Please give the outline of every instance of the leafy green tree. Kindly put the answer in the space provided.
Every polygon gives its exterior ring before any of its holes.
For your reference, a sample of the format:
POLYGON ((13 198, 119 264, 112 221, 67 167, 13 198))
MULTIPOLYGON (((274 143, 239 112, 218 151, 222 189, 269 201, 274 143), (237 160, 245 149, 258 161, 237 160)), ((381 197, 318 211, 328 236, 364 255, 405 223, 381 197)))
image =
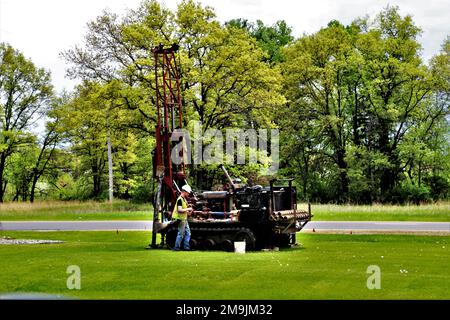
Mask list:
MULTIPOLYGON (((420 57, 420 45, 417 40, 420 30, 413 22, 410 16, 400 17, 397 7, 387 7, 372 22, 366 19, 359 19, 346 28, 335 20, 315 34, 303 36, 285 50, 286 61, 282 66, 289 113, 296 116, 282 121, 283 128, 289 128, 298 124, 290 139, 285 139, 286 151, 297 150, 301 171, 305 172, 319 158, 322 163, 315 171, 325 173, 326 187, 333 189, 331 199, 343 201, 350 199, 363 202, 380 201, 396 201, 397 189, 418 183, 417 193, 423 194, 421 187, 422 174, 442 166, 432 162, 433 157, 441 157, 446 153, 441 147, 447 145, 444 141, 448 131, 448 101, 445 94, 446 55, 442 54, 434 59, 431 67, 425 66, 420 57)), ((309 175, 303 175, 301 179, 307 179, 309 175)))
MULTIPOLYGON (((89 198, 92 191, 92 187, 86 183, 85 172, 83 169, 81 157, 74 153, 68 148, 56 148, 54 151, 54 157, 49 160, 48 169, 44 174, 44 180, 48 186, 47 195, 48 199, 69 200, 76 200, 89 198)), ((69 143, 66 136, 63 143, 65 144, 69 143)))
POLYGON ((72 149, 75 154, 81 157, 83 166, 92 180, 92 197, 99 197, 102 190, 101 185, 102 177, 107 162, 106 149, 107 144, 106 119, 107 112, 106 107, 98 97, 98 84, 85 82, 77 88, 77 91, 72 99, 58 110, 58 115, 61 119, 63 129, 66 136, 72 144, 72 149))
POLYGON ((90 24, 84 47, 79 46, 62 54, 73 67, 68 71, 71 76, 87 79, 95 79, 102 82, 115 81, 121 85, 120 90, 116 90, 118 103, 123 109, 131 112, 128 116, 128 126, 148 134, 153 132, 156 120, 154 71, 152 49, 161 43, 165 45, 179 44, 180 48, 180 60, 183 78, 183 98, 186 109, 186 125, 189 120, 200 120, 204 131, 210 128, 223 128, 232 126, 255 127, 263 123, 273 124, 271 113, 285 102, 280 92, 281 79, 279 73, 265 62, 266 55, 254 39, 244 30, 230 26, 223 26, 216 19, 213 10, 191 1, 182 1, 175 12, 170 11, 156 1, 143 1, 138 9, 129 11, 122 19, 112 13, 106 12, 90 24))
POLYGON ((62 55, 73 65, 68 74, 86 79, 96 79, 106 81, 117 78, 126 85, 122 91, 125 106, 131 110, 137 110, 141 117, 140 122, 148 125, 155 122, 154 77, 152 49, 161 43, 168 45, 175 43, 180 44, 185 105, 195 112, 189 115, 203 122, 205 131, 210 127, 225 127, 234 122, 239 123, 254 121, 264 116, 264 108, 280 105, 284 101, 278 91, 280 79, 278 74, 263 62, 265 54, 258 47, 254 39, 244 31, 232 27, 220 26, 211 8, 202 6, 191 1, 181 1, 175 13, 163 7, 156 1, 143 1, 138 10, 131 11, 122 19, 112 13, 106 12, 89 25, 85 48, 79 47, 67 51, 62 55))
POLYGON ((266 26, 261 20, 257 20, 256 24, 252 23, 245 19, 240 18, 231 20, 225 24, 229 26, 246 30, 250 35, 256 39, 259 46, 266 52, 267 56, 263 60, 272 63, 278 63, 284 61, 284 57, 282 51, 283 48, 294 40, 291 29, 284 20, 280 20, 271 26, 266 26))
MULTIPOLYGON (((311 132, 317 134, 319 138, 318 143, 322 143, 320 150, 321 154, 331 159, 338 172, 338 188, 336 196, 344 200, 347 195, 349 181, 347 173, 346 149, 350 132, 349 123, 351 124, 352 106, 349 102, 351 93, 347 88, 353 79, 349 76, 350 70, 358 60, 352 53, 352 40, 349 34, 341 24, 330 26, 313 35, 302 37, 286 50, 286 61, 283 65, 283 72, 286 89, 286 94, 289 98, 289 109, 304 120, 298 125, 310 128, 311 132)), ((300 138, 305 142, 305 137, 300 138)))
POLYGON ((16 149, 16 150, 8 159, 8 160, 5 172, 5 177, 9 183, 9 192, 5 193, 5 195, 10 194, 9 198, 13 201, 27 201, 30 195, 30 183, 33 173, 33 167, 37 152, 38 152, 38 147, 34 138, 34 143, 28 143, 16 149))
POLYGON ((59 118, 56 117, 46 123, 46 130, 43 135, 39 143, 40 147, 36 157, 35 158, 30 181, 30 202, 34 202, 35 198, 36 188, 38 182, 41 178, 51 168, 50 164, 52 160, 54 162, 55 152, 61 137, 60 130, 58 127, 60 124, 59 118))
POLYGON ((420 122, 420 129, 418 132, 416 142, 422 144, 425 150, 423 157, 419 158, 415 163, 411 162, 410 169, 415 169, 418 187, 422 186, 422 180, 429 187, 432 198, 436 200, 444 198, 448 198, 450 190, 450 127, 449 118, 450 112, 449 108, 450 102, 450 37, 447 37, 443 43, 441 52, 431 59, 431 70, 435 86, 432 94, 427 101, 428 106, 423 114, 423 121, 420 122))
MULTIPOLYGON (((125 198, 145 195, 151 192, 150 152, 143 151, 153 147, 153 136, 156 119, 154 71, 152 49, 159 44, 180 46, 180 62, 183 77, 182 86, 186 128, 191 131, 193 120, 201 120, 203 131, 238 126, 242 128, 281 127, 282 174, 296 176, 301 182, 302 196, 319 201, 353 201, 360 202, 409 200, 418 201, 447 194, 446 184, 449 180, 448 156, 448 39, 444 44, 442 52, 426 66, 420 58, 419 30, 410 16, 400 16, 397 7, 387 7, 374 19, 357 19, 348 27, 335 20, 314 34, 302 36, 292 43, 291 29, 282 20, 269 27, 260 21, 253 23, 243 19, 234 19, 222 25, 216 18, 213 9, 188 0, 182 1, 173 12, 154 0, 145 0, 137 9, 120 16, 107 11, 89 24, 84 44, 62 53, 70 65, 69 74, 87 81, 74 95, 68 106, 70 117, 66 119, 76 157, 81 159, 80 173, 89 168, 89 179, 94 179, 94 194, 99 197, 101 180, 104 175, 107 135, 113 137, 115 192, 125 198), (80 136, 81 130, 90 137, 80 136), (103 117, 107 109, 110 117, 103 117)), ((200 188, 205 183, 212 186, 219 179, 215 167, 202 166, 190 169, 200 188), (212 178, 206 181, 206 173, 212 178)), ((230 168, 235 176, 248 175, 250 182, 258 180, 256 167, 230 168)))
POLYGON ((59 135, 56 131, 57 122, 48 122, 47 129, 40 138, 37 136, 32 137, 33 142, 19 146, 8 160, 5 172, 5 176, 10 183, 10 189, 13 189, 11 199, 18 202, 21 197, 21 201, 27 201, 34 202, 36 194, 37 185, 43 175, 49 174, 48 170, 51 168, 49 164, 54 160, 56 147, 59 141, 59 135))
POLYGON ((65 104, 61 105, 57 113, 61 120, 61 130, 71 144, 72 150, 75 156, 81 158, 81 167, 87 172, 92 184, 91 197, 98 198, 102 196, 104 175, 107 167, 107 140, 110 136, 113 153, 113 163, 115 167, 117 193, 128 197, 129 189, 135 185, 130 174, 130 168, 135 162, 137 141, 132 131, 127 126, 129 119, 125 109, 119 107, 121 100, 116 105, 117 83, 113 81, 103 85, 93 82, 85 82, 79 86, 71 99, 65 104))
POLYGON ((43 69, 38 68, 29 60, 24 57, 23 54, 13 48, 9 45, 2 43, 0 46, 0 202, 3 202, 8 181, 5 177, 5 170, 8 160, 19 147, 33 142, 33 138, 28 131, 38 118, 45 114, 47 107, 52 96, 52 86, 50 80, 50 74, 43 69))
POLYGON ((411 16, 401 17, 398 13, 398 7, 388 7, 379 14, 375 22, 375 29, 362 34, 357 44, 366 62, 362 71, 364 86, 364 93, 367 97, 369 102, 368 115, 371 120, 369 137, 374 148, 386 157, 387 163, 380 173, 380 187, 383 198, 388 195, 402 171, 402 166, 399 154, 399 148, 411 130, 419 122, 424 99, 431 93, 432 85, 429 72, 420 57, 420 45, 417 40, 421 30, 413 22, 411 16))

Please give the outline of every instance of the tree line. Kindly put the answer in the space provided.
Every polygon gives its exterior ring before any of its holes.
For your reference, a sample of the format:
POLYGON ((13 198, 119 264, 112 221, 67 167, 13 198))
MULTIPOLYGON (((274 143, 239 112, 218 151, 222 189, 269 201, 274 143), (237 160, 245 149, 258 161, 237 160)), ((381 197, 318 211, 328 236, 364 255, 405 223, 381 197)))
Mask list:
MULTIPOLYGON (((239 18, 223 23, 218 22, 213 9, 189 0, 182 1, 173 12, 154 0, 144 0, 139 7, 120 15, 106 11, 90 22, 83 43, 61 53, 68 66, 67 75, 82 82, 71 92, 54 93, 49 72, 36 66, 20 52, 5 43, 0 45, 0 201, 33 201, 37 199, 102 199, 107 197, 107 140, 111 141, 114 169, 114 193, 116 197, 138 201, 150 201, 154 188, 152 174, 152 151, 155 146, 154 131, 156 120, 155 89, 152 48, 160 44, 180 46, 179 62, 181 67, 185 128, 193 130, 193 121, 201 121, 202 129, 251 128, 278 128, 280 132, 280 176, 294 177, 300 198, 314 202, 399 203, 448 199, 450 190, 449 119, 450 67, 450 38, 444 39, 440 53, 424 63, 418 38, 422 32, 409 15, 401 16, 397 7, 386 7, 374 18, 356 18, 349 26, 335 20, 312 34, 305 34, 295 39, 289 26, 283 21, 268 25, 239 18)), ((201 165, 188 167, 191 183, 198 188, 210 188, 221 179, 220 173, 215 166, 201 165)), ((250 184, 265 183, 272 177, 259 176, 259 166, 236 166, 229 167, 230 173, 250 184)))

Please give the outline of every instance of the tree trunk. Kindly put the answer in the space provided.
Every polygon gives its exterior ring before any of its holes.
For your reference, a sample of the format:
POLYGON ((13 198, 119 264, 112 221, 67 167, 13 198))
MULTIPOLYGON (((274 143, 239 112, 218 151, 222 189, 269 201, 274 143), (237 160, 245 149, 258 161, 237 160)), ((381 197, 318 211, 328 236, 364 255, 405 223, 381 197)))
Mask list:
POLYGON ((6 161, 6 157, 4 153, 2 153, 0 157, 0 203, 3 203, 4 199, 4 195, 6 191, 6 181, 4 181, 4 170, 6 161))
POLYGON ((307 189, 309 173, 308 157, 304 154, 303 153, 304 171, 302 184, 303 190, 303 196, 305 200, 309 200, 309 198, 307 194, 307 189))
MULTIPOLYGON (((129 170, 132 165, 130 165, 127 163, 123 163, 121 164, 120 165, 120 170, 123 175, 123 180, 125 181, 129 181, 130 177, 129 176, 129 170)), ((121 193, 121 198, 128 200, 131 198, 130 194, 130 190, 128 186, 127 187, 122 195, 121 193)))
POLYGON ((387 201, 395 185, 396 181, 398 181, 398 175, 400 171, 399 167, 400 167, 397 155, 393 153, 388 155, 389 162, 391 166, 383 170, 381 177, 381 183, 380 181, 381 188, 382 200, 387 201))
POLYGON ((92 167, 93 179, 93 197, 96 198, 100 195, 101 189, 100 182, 101 184, 101 179, 99 169, 96 165, 93 165, 92 167))
POLYGON ((357 88, 355 85, 354 90, 354 96, 355 100, 354 109, 354 113, 352 117, 353 133, 353 141, 356 146, 360 146, 361 143, 359 133, 359 122, 358 118, 359 114, 359 110, 358 99, 357 88))
POLYGON ((12 201, 14 202, 18 202, 20 193, 20 188, 18 187, 16 187, 16 192, 14 197, 12 201))
POLYGON ((340 172, 339 175, 340 180, 339 183, 339 197, 338 201, 342 203, 343 201, 344 203, 347 199, 349 182, 347 172, 347 164, 345 160, 345 150, 341 149, 337 151, 337 164, 340 172))
POLYGON ((32 182, 30 194, 30 202, 32 203, 34 202, 35 194, 35 190, 39 177, 40 176, 34 175, 32 182))
MULTIPOLYGON (((387 157, 390 165, 394 164, 395 162, 389 141, 389 121, 382 119, 380 121, 380 126, 378 146, 378 150, 387 157)), ((382 201, 386 201, 393 188, 395 181, 395 177, 396 173, 392 166, 388 166, 382 169, 380 185, 382 201)))
POLYGON ((94 198, 97 198, 100 194, 101 189, 100 188, 100 178, 98 174, 95 174, 93 178, 93 194, 94 198))
POLYGON ((394 175, 395 177, 395 171, 389 168, 385 168, 381 176, 381 180, 380 184, 382 197, 382 201, 386 201, 389 195, 393 188, 395 180, 394 175))
POLYGON ((422 174, 421 170, 422 172, 421 160, 419 160, 418 169, 418 186, 421 187, 422 179, 422 174))

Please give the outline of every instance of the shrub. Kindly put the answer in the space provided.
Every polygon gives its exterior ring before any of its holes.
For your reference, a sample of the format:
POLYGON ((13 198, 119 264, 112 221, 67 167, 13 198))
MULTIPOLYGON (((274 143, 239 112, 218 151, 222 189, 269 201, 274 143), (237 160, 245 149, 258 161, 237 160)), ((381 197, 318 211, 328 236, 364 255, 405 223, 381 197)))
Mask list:
POLYGON ((424 186, 420 186, 409 183, 404 183, 404 184, 396 186, 390 193, 388 197, 388 201, 395 203, 401 204, 410 203, 419 204, 423 202, 427 202, 431 200, 430 191, 428 187, 424 186))
POLYGON ((427 177, 423 180, 430 189, 430 193, 433 200, 447 199, 450 195, 450 184, 446 178, 439 176, 430 176, 432 177, 427 177))

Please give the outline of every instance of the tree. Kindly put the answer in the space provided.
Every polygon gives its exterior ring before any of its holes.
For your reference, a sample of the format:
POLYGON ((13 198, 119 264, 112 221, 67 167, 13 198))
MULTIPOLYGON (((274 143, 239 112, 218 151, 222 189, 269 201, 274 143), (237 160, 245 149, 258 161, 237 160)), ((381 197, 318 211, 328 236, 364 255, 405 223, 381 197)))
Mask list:
POLYGON ((441 52, 432 58, 430 65, 433 77, 434 87, 433 93, 427 100, 427 107, 422 115, 422 119, 412 142, 417 145, 420 144, 423 150, 423 155, 414 161, 410 161, 408 172, 415 170, 415 175, 418 186, 421 187, 423 183, 429 187, 431 197, 435 200, 448 197, 450 189, 450 141, 449 137, 450 129, 449 117, 450 113, 449 107, 450 103, 450 37, 447 37, 443 43, 441 52))
POLYGON ((3 202, 8 181, 5 177, 5 168, 8 158, 21 146, 29 144, 33 141, 32 136, 27 131, 44 113, 52 95, 52 88, 50 80, 50 74, 43 69, 38 68, 29 60, 24 57, 22 53, 14 49, 9 45, 2 43, 0 46, 0 202, 3 202))
POLYGON ((149 124, 155 122, 155 88, 152 49, 161 43, 168 45, 175 43, 181 46, 180 57, 183 73, 183 84, 185 105, 193 108, 196 114, 190 113, 204 124, 204 129, 229 126, 231 122, 242 122, 250 116, 252 120, 260 115, 262 106, 277 106, 284 101, 278 91, 280 79, 278 74, 263 62, 265 54, 258 47, 255 41, 245 31, 232 27, 220 26, 212 9, 190 1, 184 1, 179 4, 176 13, 161 6, 157 1, 143 1, 138 10, 129 12, 122 20, 115 14, 107 12, 89 24, 89 31, 85 40, 85 48, 79 47, 67 51, 62 54, 73 67, 68 70, 71 76, 102 81, 119 80, 125 84, 122 93, 124 104, 129 110, 137 110, 145 120, 136 118, 138 123, 146 123, 148 133, 153 132, 149 124))
POLYGON ((338 184, 336 195, 342 202, 347 197, 349 180, 347 170, 346 152, 349 134, 349 124, 351 120, 352 107, 349 102, 351 93, 346 89, 353 78, 349 76, 349 71, 357 60, 352 53, 352 38, 345 28, 339 24, 333 24, 313 35, 302 37, 286 50, 286 61, 282 67, 285 81, 286 93, 289 98, 290 111, 305 121, 298 124, 311 128, 311 133, 316 133, 319 137, 318 142, 321 146, 320 151, 323 156, 331 159, 337 168, 338 184))
MULTIPOLYGON (((335 20, 315 34, 303 36, 285 50, 286 61, 282 66, 286 94, 289 98, 288 109, 295 116, 281 124, 287 127, 298 121, 302 129, 293 133, 292 139, 286 139, 287 150, 300 149, 297 156, 302 157, 314 150, 307 142, 312 141, 323 163, 319 167, 329 187, 334 190, 332 198, 342 201, 349 199, 360 202, 385 201, 397 201, 399 188, 408 188, 406 181, 412 184, 422 181, 421 173, 436 166, 432 164, 432 154, 443 156, 444 152, 437 147, 445 145, 443 140, 449 130, 445 117, 448 113, 448 103, 442 94, 445 74, 445 54, 435 59, 431 68, 425 65, 420 58, 420 45, 417 40, 420 30, 413 22, 410 16, 400 17, 397 7, 387 7, 374 20, 358 19, 349 26, 344 26, 335 20), (307 128, 313 136, 309 136, 303 128, 307 128), (438 99, 435 92, 441 92, 438 99), (332 159, 331 166, 326 159, 332 159), (337 181, 337 187, 332 186, 337 181)), ((310 159, 309 166, 317 159, 316 155, 310 159)))
POLYGON ((67 103, 61 105, 55 113, 62 123, 59 128, 71 144, 73 154, 81 158, 81 163, 92 184, 91 196, 99 199, 103 190, 103 185, 102 181, 107 163, 107 140, 110 135, 113 153, 113 163, 120 173, 119 178, 116 182, 118 192, 127 195, 133 183, 130 176, 130 169, 136 158, 135 154, 137 142, 135 137, 126 124, 129 120, 125 110, 118 107, 117 101, 122 99, 116 97, 118 93, 117 87, 118 83, 114 81, 104 84, 86 81, 78 87, 67 103))
POLYGON ((189 120, 200 120, 204 131, 210 128, 223 128, 232 126, 255 127, 262 123, 272 123, 271 113, 285 102, 280 92, 281 79, 278 71, 270 67, 264 60, 266 56, 255 40, 246 31, 230 26, 223 26, 215 19, 215 15, 211 8, 202 6, 192 1, 182 1, 174 13, 154 1, 143 1, 138 10, 131 11, 122 19, 112 13, 106 12, 89 25, 85 48, 79 46, 62 54, 72 66, 68 74, 86 79, 92 78, 103 83, 114 81, 120 83, 121 89, 117 92, 119 104, 125 110, 130 111, 128 125, 130 129, 137 129, 148 134, 153 133, 155 121, 155 88, 152 49, 161 43, 167 45, 178 44, 183 77, 183 97, 186 108, 186 125, 189 120))
POLYGON ((7 165, 5 171, 5 177, 9 183, 9 188, 12 201, 27 201, 30 195, 30 182, 32 178, 32 171, 36 155, 38 151, 37 143, 34 140, 34 143, 30 143, 22 146, 15 151, 8 159, 7 165))
POLYGON ((11 199, 18 202, 20 197, 22 201, 27 201, 34 202, 36 193, 36 187, 38 182, 49 167, 49 163, 53 161, 55 149, 59 140, 59 135, 56 131, 57 122, 52 122, 47 124, 47 128, 39 142, 38 137, 33 137, 33 142, 19 147, 15 151, 8 160, 5 172, 7 179, 14 188, 14 195, 11 199))
POLYGON ((294 40, 291 29, 284 20, 280 20, 271 26, 266 26, 261 20, 257 20, 256 24, 252 23, 245 19, 240 18, 231 20, 225 24, 229 26, 246 30, 250 35, 256 39, 258 44, 268 55, 263 60, 272 63, 279 63, 284 61, 284 57, 282 51, 283 48, 294 40))
POLYGON ((35 196, 36 186, 39 180, 49 167, 49 164, 55 154, 55 150, 57 146, 60 141, 60 129, 57 127, 60 125, 59 118, 55 117, 52 121, 48 121, 46 125, 46 130, 44 134, 40 143, 40 149, 32 169, 31 181, 30 198, 30 202, 34 202, 35 196))
POLYGON ((410 16, 400 17, 397 7, 388 7, 377 16, 374 29, 362 34, 357 46, 366 61, 362 72, 364 85, 364 93, 369 103, 368 114, 372 121, 370 136, 374 148, 386 158, 387 162, 380 172, 380 186, 382 197, 387 197, 394 186, 403 170, 399 153, 399 148, 412 128, 420 121, 421 110, 425 106, 422 102, 432 90, 432 84, 428 70, 420 58, 420 46, 416 39, 420 33, 420 29, 415 26, 410 16))
MULTIPOLYGON (((152 49, 160 44, 170 46, 174 43, 180 46, 179 61, 182 71, 182 95, 185 108, 184 127, 192 131, 194 120, 201 121, 203 131, 233 127, 250 128, 281 128, 282 174, 293 175, 301 182, 302 196, 317 201, 357 202, 396 201, 401 198, 416 201, 437 194, 444 195, 449 177, 448 158, 448 39, 441 53, 426 66, 420 58, 419 30, 410 16, 400 16, 398 7, 387 7, 373 19, 357 19, 347 27, 334 20, 314 34, 304 35, 292 43, 291 30, 283 20, 269 27, 260 21, 253 23, 243 19, 235 19, 223 24, 219 23, 212 9, 188 0, 182 1, 173 12, 154 0, 144 0, 138 8, 120 16, 107 11, 89 24, 84 44, 62 53, 70 65, 69 74, 87 81, 77 90, 68 106, 68 126, 75 154, 81 161, 82 174, 89 172, 96 196, 101 192, 108 131, 113 137, 115 192, 126 199, 136 192, 141 196, 149 193, 148 162, 149 152, 142 150, 154 147, 152 137, 156 120, 154 71, 152 49), (112 116, 109 120, 104 117, 105 112, 112 116)), ((216 169, 209 166, 190 167, 190 175, 195 176, 199 186, 214 183, 206 179, 204 173, 216 169)), ((230 168, 233 173, 253 175, 250 180, 255 181, 256 167, 247 166, 242 169, 230 168)))
POLYGON ((84 82, 82 85, 78 86, 73 98, 59 108, 57 112, 61 120, 62 124, 61 128, 69 141, 72 143, 72 149, 75 154, 81 157, 84 168, 92 180, 92 189, 91 196, 95 198, 99 197, 102 190, 101 185, 102 174, 106 164, 107 139, 106 122, 106 107, 98 97, 99 86, 94 83, 84 82))

